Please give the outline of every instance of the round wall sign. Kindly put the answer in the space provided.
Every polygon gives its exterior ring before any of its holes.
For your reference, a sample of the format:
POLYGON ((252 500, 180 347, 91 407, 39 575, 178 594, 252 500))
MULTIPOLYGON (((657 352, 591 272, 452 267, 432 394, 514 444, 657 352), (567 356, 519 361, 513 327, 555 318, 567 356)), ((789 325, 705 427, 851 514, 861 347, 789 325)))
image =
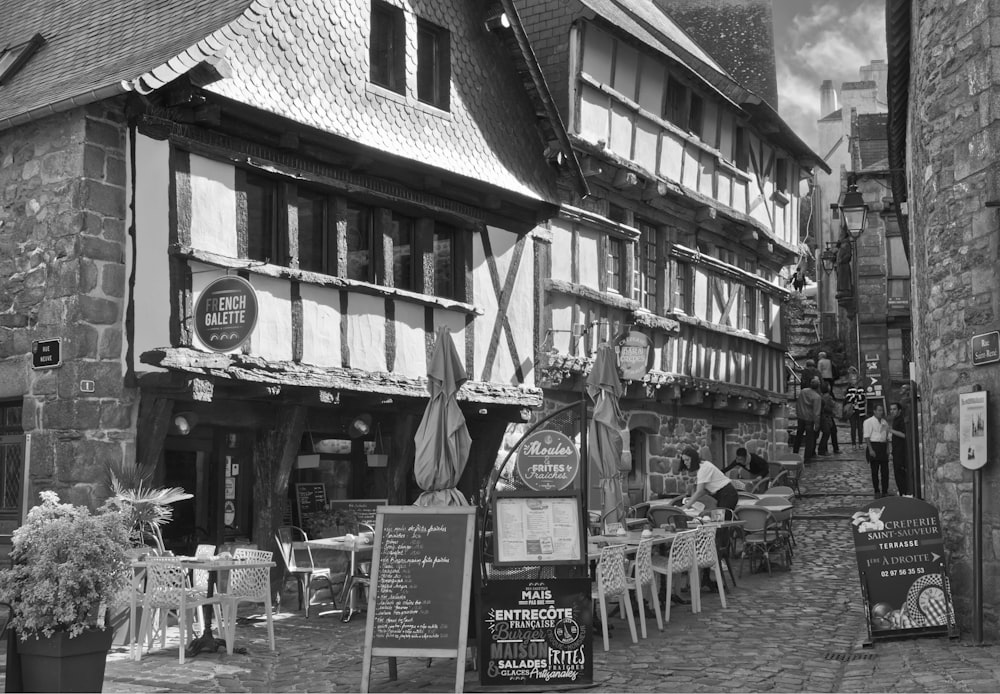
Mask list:
POLYGON ((577 478, 580 465, 580 456, 576 446, 570 438, 561 432, 545 430, 532 433, 519 444, 516 468, 521 478, 528 487, 536 491, 556 491, 565 489, 577 478))
POLYGON ((211 351, 222 352, 234 350, 243 344, 250 336, 255 326, 258 315, 258 304, 256 294, 251 284, 242 278, 234 276, 227 276, 215 280, 205 287, 198 299, 195 310, 195 332, 202 343, 211 351))
POLYGON ((636 331, 629 331, 617 339, 616 350, 618 354, 618 366, 623 380, 642 380, 652 367, 654 354, 651 340, 646 334, 636 331))

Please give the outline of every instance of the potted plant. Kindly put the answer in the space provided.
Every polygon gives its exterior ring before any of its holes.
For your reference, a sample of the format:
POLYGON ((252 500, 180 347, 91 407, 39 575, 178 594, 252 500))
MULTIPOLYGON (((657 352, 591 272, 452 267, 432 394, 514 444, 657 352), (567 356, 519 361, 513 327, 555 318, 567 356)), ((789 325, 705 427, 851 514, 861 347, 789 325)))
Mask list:
POLYGON ((129 551, 131 545, 128 516, 120 510, 106 505, 95 514, 83 506, 61 503, 55 491, 41 492, 42 503, 29 511, 26 522, 13 532, 10 568, 0 571, 0 600, 11 604, 11 624, 19 639, 18 643, 23 691, 102 691, 106 656, 111 644, 112 632, 106 625, 107 607, 120 599, 130 585, 132 574, 129 551))
POLYGON ((357 519, 356 515, 353 511, 327 503, 322 509, 306 514, 303 519, 304 528, 311 538, 337 536, 352 532, 357 519))

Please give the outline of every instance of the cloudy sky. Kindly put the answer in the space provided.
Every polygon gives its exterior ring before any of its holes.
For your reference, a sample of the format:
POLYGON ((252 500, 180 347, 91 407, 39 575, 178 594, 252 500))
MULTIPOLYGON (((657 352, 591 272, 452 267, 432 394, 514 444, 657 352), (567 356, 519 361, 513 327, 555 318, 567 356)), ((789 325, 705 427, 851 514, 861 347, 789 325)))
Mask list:
POLYGON ((859 80, 859 68, 874 59, 886 59, 884 0, 773 0, 773 7, 780 115, 811 148, 817 145, 816 122, 819 117, 819 86, 824 79, 832 79, 839 94, 841 82, 859 80))

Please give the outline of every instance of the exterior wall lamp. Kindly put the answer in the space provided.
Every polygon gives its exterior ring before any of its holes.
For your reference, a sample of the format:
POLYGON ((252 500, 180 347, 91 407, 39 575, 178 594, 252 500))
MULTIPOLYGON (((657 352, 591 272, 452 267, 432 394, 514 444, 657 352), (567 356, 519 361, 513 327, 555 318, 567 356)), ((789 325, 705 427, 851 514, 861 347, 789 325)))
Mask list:
POLYGON ((852 173, 848 179, 848 188, 839 207, 842 217, 842 224, 847 229, 852 241, 856 241, 866 227, 868 208, 861 193, 857 190, 856 175, 852 173))

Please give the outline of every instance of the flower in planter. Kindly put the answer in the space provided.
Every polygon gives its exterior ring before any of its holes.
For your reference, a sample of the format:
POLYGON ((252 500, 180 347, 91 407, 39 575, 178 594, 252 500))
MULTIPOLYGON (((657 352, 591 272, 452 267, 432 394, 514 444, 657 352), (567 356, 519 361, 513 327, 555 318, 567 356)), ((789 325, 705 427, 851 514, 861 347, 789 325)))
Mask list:
POLYGON ((41 492, 42 503, 29 511, 25 524, 13 531, 12 567, 0 571, 0 599, 12 606, 11 626, 26 640, 29 636, 50 636, 59 631, 69 632, 71 638, 93 628, 104 628, 106 607, 117 601, 130 584, 132 573, 128 551, 131 546, 127 516, 120 511, 105 507, 96 514, 85 507, 61 503, 55 491, 41 492))

